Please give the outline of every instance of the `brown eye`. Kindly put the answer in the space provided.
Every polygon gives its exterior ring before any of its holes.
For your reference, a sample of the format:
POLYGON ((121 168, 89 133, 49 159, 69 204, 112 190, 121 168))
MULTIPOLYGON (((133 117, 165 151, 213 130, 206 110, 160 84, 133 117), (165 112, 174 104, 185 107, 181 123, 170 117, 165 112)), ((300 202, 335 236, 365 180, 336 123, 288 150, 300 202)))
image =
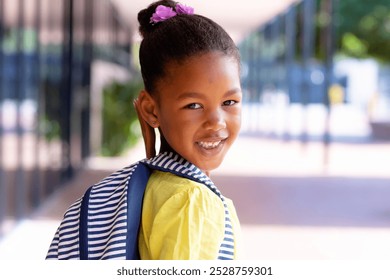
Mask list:
POLYGON ((236 104, 237 103, 239 102, 232 100, 228 100, 223 102, 223 106, 232 106, 236 104))
POLYGON ((190 103, 192 104, 188 104, 185 108, 194 110, 199 109, 203 108, 202 107, 199 103, 190 103))

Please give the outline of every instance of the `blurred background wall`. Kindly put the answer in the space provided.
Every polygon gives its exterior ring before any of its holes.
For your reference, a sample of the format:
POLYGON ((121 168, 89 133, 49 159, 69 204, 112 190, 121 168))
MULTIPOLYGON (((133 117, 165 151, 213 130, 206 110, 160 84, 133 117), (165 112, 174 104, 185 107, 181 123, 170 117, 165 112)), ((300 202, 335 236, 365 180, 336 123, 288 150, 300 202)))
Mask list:
POLYGON ((81 0, 77 1, 49 0, 1 0, 0 5, 0 227, 3 232, 14 222, 26 217, 54 191, 73 176, 76 170, 83 164, 83 160, 90 155, 101 137, 101 122, 102 92, 105 85, 114 79, 119 80, 129 79, 132 71, 132 59, 131 54, 133 29, 121 20, 116 7, 108 1, 81 0))

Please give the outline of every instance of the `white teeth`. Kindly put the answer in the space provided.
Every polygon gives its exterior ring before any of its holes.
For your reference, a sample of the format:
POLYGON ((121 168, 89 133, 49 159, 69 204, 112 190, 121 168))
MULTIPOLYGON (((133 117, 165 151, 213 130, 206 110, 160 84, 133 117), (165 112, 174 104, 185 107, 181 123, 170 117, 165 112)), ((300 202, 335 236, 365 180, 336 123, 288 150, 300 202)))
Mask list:
POLYGON ((206 149, 210 149, 215 148, 222 142, 220 141, 216 141, 218 142, 198 142, 198 144, 202 147, 206 149))

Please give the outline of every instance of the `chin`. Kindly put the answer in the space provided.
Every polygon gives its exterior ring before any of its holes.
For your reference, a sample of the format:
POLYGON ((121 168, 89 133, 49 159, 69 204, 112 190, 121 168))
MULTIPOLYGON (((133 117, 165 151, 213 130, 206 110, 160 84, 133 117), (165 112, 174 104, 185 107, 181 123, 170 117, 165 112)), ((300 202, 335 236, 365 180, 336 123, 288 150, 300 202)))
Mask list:
POLYGON ((204 164, 197 165, 198 167, 199 168, 208 175, 211 171, 213 171, 219 167, 221 165, 222 161, 218 161, 218 162, 206 164, 202 163, 204 164))

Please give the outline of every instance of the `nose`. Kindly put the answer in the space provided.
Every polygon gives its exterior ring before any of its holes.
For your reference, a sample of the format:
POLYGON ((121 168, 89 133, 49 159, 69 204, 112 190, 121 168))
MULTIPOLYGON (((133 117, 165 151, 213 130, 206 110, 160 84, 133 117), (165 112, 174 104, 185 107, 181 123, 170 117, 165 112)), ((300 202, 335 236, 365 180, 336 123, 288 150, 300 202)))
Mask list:
POLYGON ((225 118, 224 113, 221 109, 217 109, 211 111, 211 110, 207 113, 204 125, 204 127, 208 130, 218 131, 222 129, 226 128, 226 122, 225 118))

